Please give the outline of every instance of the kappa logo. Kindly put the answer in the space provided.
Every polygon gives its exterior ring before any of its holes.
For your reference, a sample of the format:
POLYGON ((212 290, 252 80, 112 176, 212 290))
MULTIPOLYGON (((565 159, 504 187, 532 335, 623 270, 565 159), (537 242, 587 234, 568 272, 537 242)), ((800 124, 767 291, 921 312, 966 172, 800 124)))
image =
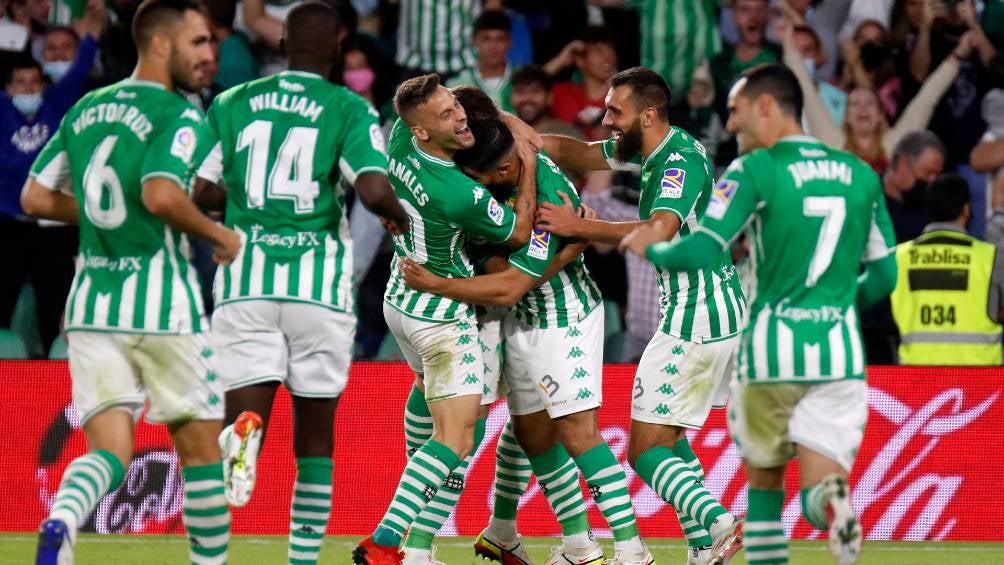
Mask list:
POLYGON ((705 213, 715 219, 722 219, 735 195, 739 185, 738 181, 726 179, 718 182, 713 189, 711 198, 705 213))
POLYGON ((181 119, 190 119, 196 122, 201 122, 203 118, 201 113, 197 110, 192 108, 187 108, 181 115, 181 119))
POLYGON ((686 174, 684 170, 679 168, 666 168, 661 181, 661 189, 660 198, 682 198, 686 174))
POLYGON ((530 240, 528 246, 527 253, 530 257, 541 260, 546 260, 548 257, 549 245, 551 233, 534 227, 532 231, 530 240))
POLYGON ((484 197, 485 191, 482 187, 475 187, 473 190, 474 203, 476 204, 484 197))
POLYGON ((409 155, 405 157, 411 165, 416 169, 420 169, 421 168, 421 164, 418 160, 418 159, 411 155, 409 155))
POLYGON ((686 161, 685 157, 684 157, 680 154, 681 153, 675 152, 673 153, 667 157, 667 161, 673 162, 680 161, 686 161))
POLYGON ((491 197, 488 203, 487 212, 488 217, 492 220, 492 222, 499 226, 503 224, 505 215, 502 208, 494 197, 491 197))

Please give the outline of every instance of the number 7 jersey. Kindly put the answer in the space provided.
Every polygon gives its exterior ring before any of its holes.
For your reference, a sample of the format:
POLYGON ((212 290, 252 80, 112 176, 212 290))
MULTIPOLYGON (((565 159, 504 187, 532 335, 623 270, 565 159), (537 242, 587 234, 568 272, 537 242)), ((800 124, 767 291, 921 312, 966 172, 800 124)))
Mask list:
POLYGON ((199 169, 198 176, 217 184, 222 178, 227 189, 226 222, 243 238, 242 250, 233 263, 218 270, 214 288, 217 304, 250 299, 289 300, 311 303, 345 312, 352 313, 352 244, 345 216, 341 179, 353 184, 358 176, 365 173, 387 174, 387 158, 376 111, 364 99, 314 73, 286 71, 240 85, 217 96, 208 112, 209 129, 218 142, 199 169))
POLYGON ((895 240, 880 180, 869 166, 849 153, 827 147, 811 137, 793 136, 784 138, 771 148, 756 150, 734 161, 715 187, 705 217, 698 229, 720 242, 724 249, 746 225, 754 274, 754 298, 739 349, 739 378, 748 382, 820 382, 844 378, 864 378, 864 359, 855 302, 861 262, 879 260, 893 253, 895 240))
POLYGON ((189 242, 182 233, 171 228, 147 209, 142 200, 142 183, 153 178, 168 179, 187 191, 196 161, 208 151, 203 114, 175 92, 168 91, 159 83, 128 79, 87 94, 67 112, 59 128, 34 163, 29 176, 53 192, 70 183, 79 206, 80 242, 76 271, 66 304, 66 329, 142 333, 183 334, 206 330, 201 295, 195 272, 189 262, 189 242))

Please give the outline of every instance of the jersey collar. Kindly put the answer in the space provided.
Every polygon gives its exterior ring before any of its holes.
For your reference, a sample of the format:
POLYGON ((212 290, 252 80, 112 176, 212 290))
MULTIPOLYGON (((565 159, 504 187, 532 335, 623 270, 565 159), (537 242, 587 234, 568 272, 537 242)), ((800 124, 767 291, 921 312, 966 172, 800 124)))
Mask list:
POLYGON ((447 161, 436 157, 421 150, 417 143, 417 139, 412 135, 412 145, 419 156, 433 163, 448 167, 455 167, 455 163, 451 161, 447 161))
POLYGON ((782 138, 777 141, 780 142, 787 142, 806 143, 823 144, 820 140, 814 137, 807 135, 790 135, 782 138))
POLYGON ((671 126, 667 134, 656 148, 651 152, 649 156, 644 159, 642 165, 643 166, 647 165, 650 159, 651 159, 660 153, 665 147, 671 138, 675 135, 676 131, 675 127, 671 126))
POLYGON ((295 70, 288 69, 280 72, 279 75, 290 75, 308 78, 322 79, 325 78, 316 73, 311 72, 307 71, 295 70))
POLYGON ((166 90, 165 86, 160 83, 152 81, 138 79, 130 77, 121 81, 123 85, 130 86, 143 86, 166 90))

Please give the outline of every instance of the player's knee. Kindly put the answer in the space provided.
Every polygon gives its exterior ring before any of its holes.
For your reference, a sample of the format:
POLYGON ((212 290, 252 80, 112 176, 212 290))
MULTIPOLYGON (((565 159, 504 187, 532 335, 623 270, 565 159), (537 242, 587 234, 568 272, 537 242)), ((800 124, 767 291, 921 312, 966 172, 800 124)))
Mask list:
POLYGON ((432 439, 446 446, 450 449, 461 459, 469 455, 474 447, 474 424, 469 425, 457 425, 450 429, 445 429, 438 433, 432 439))
POLYGON ((603 442, 595 419, 591 412, 584 412, 563 417, 556 420, 556 429, 558 438, 570 453, 576 456, 603 442))

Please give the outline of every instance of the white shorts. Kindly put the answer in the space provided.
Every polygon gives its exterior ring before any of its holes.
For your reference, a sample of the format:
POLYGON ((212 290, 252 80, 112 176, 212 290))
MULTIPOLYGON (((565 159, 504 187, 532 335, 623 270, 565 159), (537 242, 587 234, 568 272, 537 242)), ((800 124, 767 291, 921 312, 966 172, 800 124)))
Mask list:
POLYGON ((729 429, 742 457, 755 467, 770 468, 781 466, 795 456, 795 445, 801 445, 829 458, 850 472, 862 440, 868 413, 867 386, 863 379, 843 379, 821 384, 777 383, 748 384, 736 381, 732 386, 732 400, 729 406, 729 429))
POLYGON ((636 421, 654 424, 699 429, 703 426, 713 405, 725 405, 719 391, 738 343, 738 336, 708 343, 692 342, 658 331, 648 344, 640 360, 635 376, 631 418, 636 421))
POLYGON ((179 423, 191 420, 222 420, 224 403, 222 382, 215 371, 217 361, 206 334, 164 335, 97 332, 76 330, 68 333, 68 355, 72 381, 72 398, 79 412, 82 425, 95 414, 110 408, 125 408, 138 420, 147 399, 150 405, 145 418, 150 422, 179 423))
POLYGON ((510 414, 524 415, 546 410, 551 419, 598 408, 602 403, 602 388, 604 313, 602 307, 597 307, 578 323, 567 328, 542 329, 533 327, 519 320, 511 313, 503 323, 505 342, 504 381, 509 390, 507 398, 510 414))
POLYGON ((213 313, 213 341, 220 358, 219 366, 227 391, 265 382, 281 382, 293 395, 312 398, 336 398, 342 393, 347 383, 356 322, 353 316, 314 304, 290 301, 262 300, 247 300, 222 304, 213 313))
POLYGON ((401 349, 403 356, 413 371, 423 378, 426 401, 432 402, 457 396, 482 395, 484 365, 481 348, 478 341, 478 330, 475 318, 437 323, 415 319, 401 312, 385 302, 383 308, 386 323, 401 349))
POLYGON ((483 376, 484 381, 481 405, 486 406, 492 404, 504 395, 499 388, 502 372, 504 343, 502 339, 502 323, 501 318, 490 316, 483 320, 479 318, 478 331, 480 348, 482 353, 484 367, 483 376))

